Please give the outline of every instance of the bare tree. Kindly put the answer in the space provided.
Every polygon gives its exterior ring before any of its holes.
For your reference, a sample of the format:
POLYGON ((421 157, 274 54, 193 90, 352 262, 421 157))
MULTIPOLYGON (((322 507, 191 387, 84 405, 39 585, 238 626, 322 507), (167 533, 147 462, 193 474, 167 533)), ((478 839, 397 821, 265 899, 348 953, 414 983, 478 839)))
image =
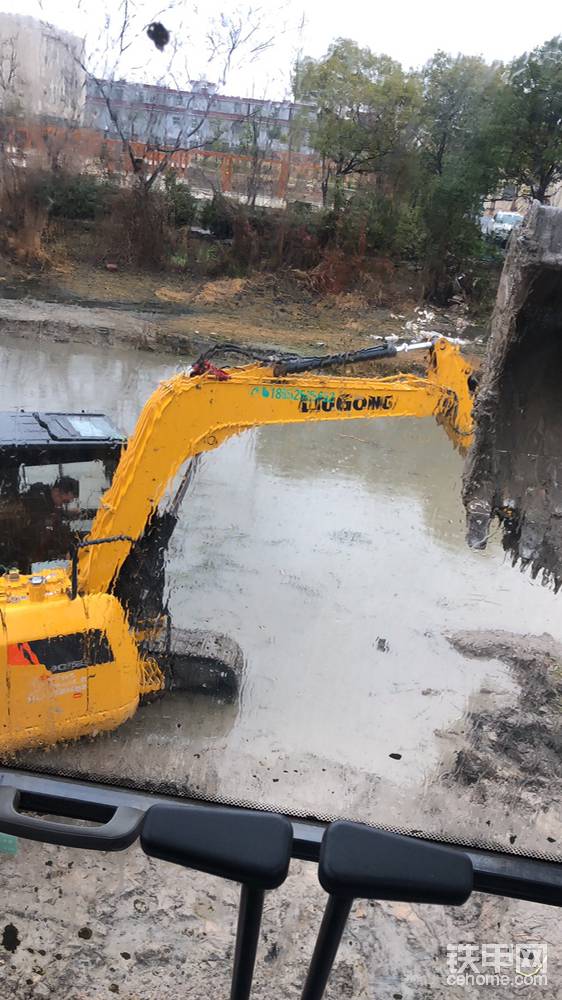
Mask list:
POLYGON ((267 27, 264 34, 264 9, 249 6, 241 10, 236 8, 231 14, 221 13, 219 18, 212 21, 207 34, 210 62, 219 62, 222 67, 219 76, 219 84, 224 84, 236 58, 243 52, 248 61, 253 62, 274 44, 276 34, 268 32, 267 27))
POLYGON ((17 52, 17 39, 13 36, 0 41, 0 102, 3 113, 14 114, 20 110, 20 101, 17 87, 18 81, 19 62, 17 52))
POLYGON ((121 0, 115 8, 105 8, 105 15, 95 38, 86 39, 85 56, 79 57, 63 42, 86 76, 89 105, 97 108, 94 125, 120 140, 129 168, 131 195, 128 209, 124 198, 121 206, 127 218, 122 227, 133 255, 140 262, 148 263, 148 250, 154 251, 152 263, 156 263, 158 243, 164 247, 162 204, 155 194, 180 153, 214 144, 222 138, 221 127, 213 127, 212 110, 216 100, 214 85, 200 86, 195 92, 190 82, 193 78, 192 63, 198 62, 199 76, 203 64, 222 85, 236 63, 243 58, 253 61, 273 43, 273 33, 264 29, 262 9, 249 7, 213 18, 192 9, 190 14, 198 23, 205 54, 190 43, 190 25, 184 21, 185 3, 173 0, 159 10, 149 9, 147 4, 121 0), (155 38, 164 40, 155 48, 151 40, 155 38))
POLYGON ((238 149, 249 157, 249 167, 246 183, 246 201, 251 208, 255 207, 257 196, 271 170, 270 164, 275 142, 284 139, 283 131, 277 122, 272 116, 272 105, 268 102, 261 102, 250 107, 244 123, 238 149))
POLYGON ((18 63, 16 48, 16 39, 12 37, 3 40, 0 44, 0 88, 3 93, 13 93, 15 85, 18 63))
MULTIPOLYGON (((128 0, 121 0, 115 11, 108 10, 102 28, 94 42, 89 44, 87 56, 78 61, 87 78, 89 90, 102 104, 105 130, 118 136, 123 144, 136 184, 147 194, 169 168, 176 154, 217 143, 224 136, 220 128, 209 129, 208 124, 216 98, 212 89, 191 93, 188 27, 181 16, 185 5, 178 0, 173 0, 147 17, 146 5, 139 6, 128 0), (142 67, 134 65, 133 55, 146 40, 147 27, 171 17, 170 41, 165 48, 163 65, 153 86, 165 88, 165 99, 177 96, 177 115, 166 114, 156 108, 140 113, 134 102, 119 99, 120 94, 132 97, 143 85, 123 82, 123 73, 130 65, 132 75, 137 79, 142 67)), ((206 48, 206 64, 220 84, 224 84, 236 61, 243 58, 253 61, 273 44, 273 35, 264 24, 262 9, 248 6, 208 20, 204 36, 206 48)), ((162 59, 155 51, 154 57, 162 59)))

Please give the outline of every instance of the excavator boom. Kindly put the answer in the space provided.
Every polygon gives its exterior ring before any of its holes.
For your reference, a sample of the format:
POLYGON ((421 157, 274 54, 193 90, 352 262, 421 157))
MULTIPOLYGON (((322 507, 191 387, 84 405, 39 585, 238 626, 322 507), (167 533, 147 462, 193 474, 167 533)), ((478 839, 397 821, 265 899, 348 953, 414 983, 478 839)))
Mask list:
POLYGON ((254 426, 330 420, 369 419, 376 417, 437 417, 458 447, 468 447, 472 430, 472 400, 469 384, 471 369, 456 347, 442 338, 431 347, 428 374, 423 378, 410 374, 365 377, 313 375, 308 373, 279 376, 272 365, 254 364, 221 372, 215 368, 200 375, 180 374, 160 384, 146 403, 94 521, 89 540, 117 539, 106 544, 92 545, 81 550, 79 562, 79 588, 82 593, 109 592, 133 544, 142 536, 168 485, 183 464, 200 453, 214 449, 228 438, 254 426))

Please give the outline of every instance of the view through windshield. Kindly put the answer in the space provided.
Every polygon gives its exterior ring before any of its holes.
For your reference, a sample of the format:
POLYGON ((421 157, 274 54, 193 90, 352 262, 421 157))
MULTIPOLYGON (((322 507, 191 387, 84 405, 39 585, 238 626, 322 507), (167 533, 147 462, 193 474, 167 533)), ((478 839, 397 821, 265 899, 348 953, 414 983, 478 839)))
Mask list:
MULTIPOLYGON (((212 993, 230 947, 235 898, 206 881, 184 883, 139 844, 116 860, 49 846, 13 836, 11 783, 42 790, 72 778, 112 804, 173 797, 217 818, 217 803, 302 819, 313 857, 326 823, 342 819, 417 838, 390 842, 444 857, 419 839, 446 844, 468 879, 463 846, 484 865, 512 873, 550 873, 552 895, 561 856, 562 554, 562 49, 558 6, 547 0, 536 19, 471 7, 452 19, 439 0, 381 10, 361 5, 241 4, 88 0, 0 0, 0 815, 0 864, 9 901, 0 935, 0 978, 6 995, 91 1000, 108 992, 145 1000, 182 991, 197 997, 212 993), (205 944, 205 970, 194 987, 189 973, 194 945, 205 944)), ((387 996, 397 1000, 452 1000, 485 985, 546 987, 540 996, 557 996, 554 950, 559 933, 549 908, 475 893, 462 908, 357 901, 327 996, 387 996), (500 979, 476 981, 488 963, 500 979)), ((289 879, 265 915, 262 967, 291 996, 325 902, 316 867, 292 860, 289 879)), ((41 823, 33 806, 13 794, 28 823, 41 823)))
MULTIPOLYGON (((236 642, 239 652, 230 663, 237 672, 238 691, 177 690, 141 708, 117 730, 75 743, 17 753, 16 765, 213 799, 272 807, 297 815, 355 818, 395 829, 557 858, 560 829, 557 787, 558 761, 554 745, 556 676, 553 672, 561 641, 556 594, 509 564, 497 530, 484 552, 467 549, 461 491, 462 459, 433 420, 405 420, 268 428, 245 433, 203 458, 185 496, 166 560, 166 600, 175 629, 218 633, 236 642)), ((178 366, 172 359, 80 348, 70 362, 64 347, 37 348, 42 391, 33 401, 43 409, 54 407, 63 383, 69 408, 98 406, 129 433, 149 390, 178 366)), ((4 398, 8 395, 27 352, 14 340, 6 351, 4 398)))

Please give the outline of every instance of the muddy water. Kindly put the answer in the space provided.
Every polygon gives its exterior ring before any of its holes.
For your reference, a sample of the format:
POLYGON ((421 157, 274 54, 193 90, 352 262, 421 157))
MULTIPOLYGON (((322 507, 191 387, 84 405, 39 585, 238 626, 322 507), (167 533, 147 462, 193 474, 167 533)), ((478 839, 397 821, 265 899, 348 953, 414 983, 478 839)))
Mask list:
MULTIPOLYGON (((281 808, 296 813, 369 819, 386 826, 507 846, 514 834, 521 851, 542 851, 562 833, 555 787, 540 811, 519 794, 518 774, 497 775, 498 794, 482 803, 471 791, 449 782, 455 759, 477 712, 516 707, 519 687, 507 662, 463 656, 446 638, 459 630, 502 629, 509 633, 549 634, 561 641, 559 599, 508 565, 497 539, 483 553, 466 549, 460 490, 462 461, 433 421, 405 421, 261 429, 245 434, 205 457, 185 503, 168 562, 170 605, 176 625, 222 630, 238 639, 247 661, 239 700, 224 706, 204 696, 174 695, 145 708, 116 733, 39 754, 21 755, 18 764, 281 808)), ((176 358, 59 345, 30 347, 4 341, 1 357, 2 407, 105 410, 127 433, 155 382, 176 370, 176 358)))

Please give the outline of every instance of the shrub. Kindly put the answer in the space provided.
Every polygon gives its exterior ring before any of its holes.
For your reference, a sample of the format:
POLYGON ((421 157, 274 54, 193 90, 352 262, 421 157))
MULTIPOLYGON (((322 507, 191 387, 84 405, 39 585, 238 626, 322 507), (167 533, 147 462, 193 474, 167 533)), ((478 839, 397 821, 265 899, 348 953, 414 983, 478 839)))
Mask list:
POLYGON ((188 185, 178 180, 177 175, 173 170, 169 170, 166 174, 164 182, 168 211, 168 219, 171 225, 177 227, 192 226, 197 219, 197 202, 190 190, 188 185))
POLYGON ((49 203, 46 191, 46 174, 41 171, 25 171, 14 168, 2 161, 0 192, 0 232, 3 248, 18 259, 30 263, 44 262, 45 257, 42 244, 48 221, 49 203))
POLYGON ((202 226, 210 230, 213 236, 218 239, 232 239, 234 234, 233 218, 231 209, 224 197, 215 194, 211 200, 205 202, 200 211, 200 219, 202 226))
POLYGON ((91 175, 85 174, 72 175, 61 172, 57 172, 44 175, 44 196, 52 216, 75 220, 93 220, 109 212, 116 189, 115 185, 91 175))
POLYGON ((166 199, 162 192, 138 187, 120 190, 113 203, 111 215, 106 218, 99 230, 100 249, 103 256, 111 255, 112 259, 150 269, 158 269, 163 267, 173 247, 168 222, 168 209, 166 199))

